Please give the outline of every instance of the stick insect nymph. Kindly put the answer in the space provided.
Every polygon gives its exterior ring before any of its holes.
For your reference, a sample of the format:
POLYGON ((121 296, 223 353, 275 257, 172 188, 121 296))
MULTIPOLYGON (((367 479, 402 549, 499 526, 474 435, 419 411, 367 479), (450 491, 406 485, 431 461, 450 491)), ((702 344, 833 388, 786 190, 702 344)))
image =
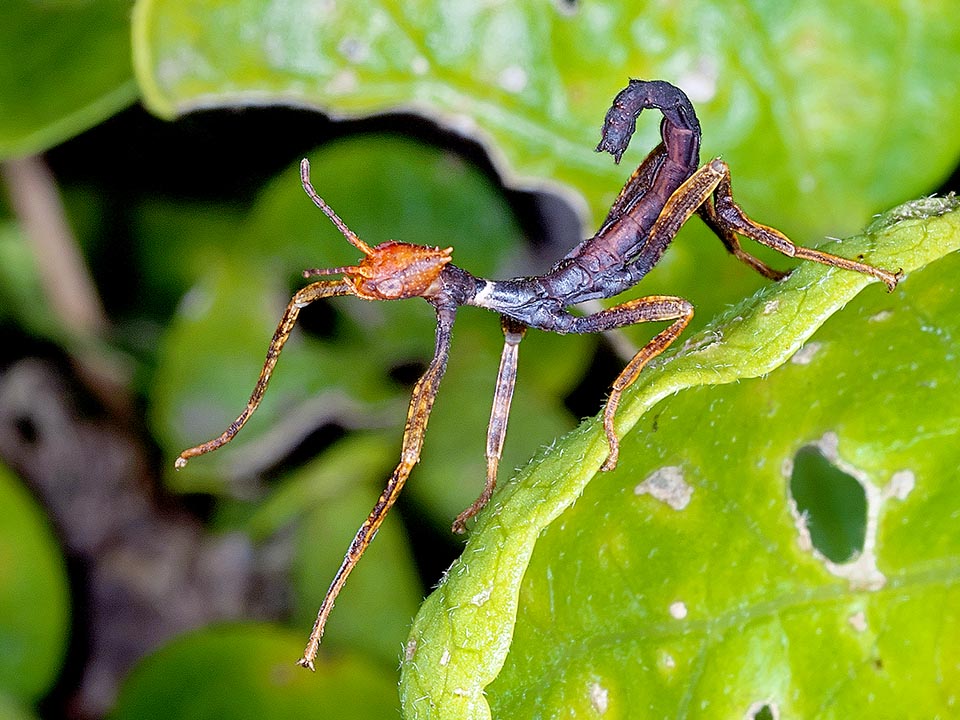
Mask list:
POLYGON ((322 602, 300 665, 313 669, 324 627, 337 595, 383 521, 420 456, 427 422, 447 363, 452 325, 458 307, 469 304, 499 313, 505 339, 487 434, 485 487, 476 501, 455 519, 452 530, 463 533, 468 521, 488 503, 495 486, 516 376, 519 345, 528 327, 558 333, 597 333, 641 322, 666 322, 670 324, 639 350, 614 382, 602 414, 609 453, 601 469, 612 470, 618 462, 619 442, 614 423, 620 398, 650 360, 664 352, 693 318, 693 304, 678 296, 657 295, 633 299, 587 316, 570 313, 566 308, 592 299, 613 297, 636 284, 655 266, 679 229, 694 214, 699 215, 732 255, 766 277, 777 281, 786 275, 741 249, 739 235, 791 257, 870 275, 894 289, 901 274, 794 244, 779 231, 752 221, 733 200, 728 166, 719 158, 699 167, 700 126, 692 104, 680 89, 664 81, 631 80, 607 112, 597 150, 609 152, 618 164, 634 132, 636 119, 645 108, 662 112, 661 141, 627 181, 597 233, 579 244, 544 275, 503 280, 480 279, 451 263, 452 250, 392 241, 371 247, 357 237, 315 191, 310 182, 308 160, 301 162, 301 181, 308 196, 364 256, 356 266, 305 270, 304 277, 338 275, 342 277, 315 281, 297 292, 289 303, 271 341, 259 379, 244 411, 219 437, 180 453, 175 465, 182 469, 190 458, 215 450, 232 440, 260 403, 279 355, 303 307, 324 297, 352 295, 368 300, 395 300, 421 296, 435 308, 437 321, 434 356, 413 389, 402 440, 400 459, 372 511, 359 529, 322 602))

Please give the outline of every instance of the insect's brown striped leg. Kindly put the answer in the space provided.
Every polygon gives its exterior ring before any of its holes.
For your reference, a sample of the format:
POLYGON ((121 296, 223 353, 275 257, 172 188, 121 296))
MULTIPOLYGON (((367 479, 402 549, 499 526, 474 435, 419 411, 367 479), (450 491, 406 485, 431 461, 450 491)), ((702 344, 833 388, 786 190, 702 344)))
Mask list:
POLYGON ((485 488, 473 504, 458 515, 452 526, 453 532, 462 534, 466 529, 466 522, 477 514, 489 501, 495 488, 499 462, 502 456, 512 397, 514 392, 517 371, 518 349, 527 327, 503 315, 501 322, 505 340, 500 363, 487 435, 486 448, 486 463, 487 467, 485 488))
POLYGON ((609 455, 600 470, 609 471, 617 466, 619 451, 619 439, 616 434, 614 424, 616 411, 623 393, 636 379, 647 364, 670 346, 692 319, 694 312, 692 304, 683 298, 672 296, 650 296, 632 300, 586 317, 579 318, 574 331, 580 333, 595 333, 643 322, 673 321, 671 325, 662 331, 638 351, 614 382, 603 413, 603 424, 609 447, 609 455))
POLYGON ((272 373, 283 347, 291 333, 302 308, 322 298, 355 294, 351 287, 343 279, 315 282, 299 290, 290 301, 275 331, 267 352, 266 359, 255 387, 244 410, 222 434, 216 438, 183 451, 175 461, 175 467, 179 469, 184 467, 189 459, 215 450, 231 441, 258 407, 266 390, 272 373))
POLYGON ((714 195, 715 222, 722 232, 740 234, 790 257, 817 262, 826 265, 865 274, 883 281, 892 292, 901 278, 902 272, 892 272, 855 260, 845 258, 814 249, 796 245, 782 233, 775 229, 755 222, 748 217, 735 202, 733 198, 729 168, 723 160, 716 159, 704 167, 710 167, 717 173, 719 178, 714 195))
POLYGON ((411 471, 420 458, 424 435, 439 383, 445 371, 449 352, 451 328, 455 314, 455 307, 437 307, 437 324, 435 353, 426 371, 416 384, 413 390, 402 441, 401 458, 374 507, 356 534, 322 602, 303 655, 298 664, 312 670, 327 619, 346 580, 372 540, 385 517, 399 495, 411 471))

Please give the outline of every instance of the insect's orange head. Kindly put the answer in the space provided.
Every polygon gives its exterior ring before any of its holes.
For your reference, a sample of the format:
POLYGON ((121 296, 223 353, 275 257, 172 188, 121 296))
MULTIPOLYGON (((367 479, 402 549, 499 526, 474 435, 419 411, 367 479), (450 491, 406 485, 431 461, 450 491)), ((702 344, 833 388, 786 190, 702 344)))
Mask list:
POLYGON ((443 249, 400 242, 390 241, 374 247, 353 271, 348 274, 346 279, 358 296, 369 300, 388 300, 432 296, 438 289, 440 273, 445 265, 450 262, 452 248, 443 249))

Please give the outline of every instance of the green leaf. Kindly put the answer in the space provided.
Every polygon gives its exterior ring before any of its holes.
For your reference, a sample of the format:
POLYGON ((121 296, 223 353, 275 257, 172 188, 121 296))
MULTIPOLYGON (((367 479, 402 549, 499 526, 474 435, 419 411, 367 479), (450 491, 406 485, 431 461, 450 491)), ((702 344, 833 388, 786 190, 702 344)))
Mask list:
POLYGON ((300 719, 304 716, 384 719, 395 714, 395 689, 391 676, 359 658, 347 657, 320 661, 315 675, 295 666, 294 661, 301 649, 299 636, 270 626, 244 625, 207 629, 182 637, 141 662, 122 687, 116 710, 111 715, 112 720, 162 718, 166 720, 190 719, 263 720, 300 719))
MULTIPOLYGON (((167 118, 202 107, 273 103, 315 106, 338 117, 412 109, 485 141, 513 183, 567 184, 586 196, 596 220, 604 215, 625 174, 594 151, 603 114, 628 77, 665 78, 687 89, 702 118, 705 155, 723 154, 733 169, 735 184, 746 206, 789 234, 802 237, 853 232, 878 210, 931 189, 955 166, 960 148, 960 135, 943 131, 960 110, 960 86, 949 71, 960 62, 960 5, 949 0, 904 5, 864 0, 837 5, 826 0, 789 6, 743 1, 646 4, 535 2, 464 3, 457 0, 363 0, 347 3, 181 0, 138 0, 133 25, 136 72, 149 108, 167 118)), ((637 144, 643 151, 652 145, 657 123, 645 120, 637 144)))
POLYGON ((957 604, 960 493, 954 480, 959 457, 953 441, 960 429, 957 407, 960 307, 955 290, 960 272, 958 255, 932 262, 960 247, 960 214, 954 197, 901 208, 874 224, 873 231, 827 249, 911 274, 892 296, 873 288, 857 297, 869 281, 861 275, 805 264, 787 280, 762 290, 670 358, 645 370, 620 408, 617 427, 626 434, 618 470, 594 477, 608 450, 598 422, 587 422, 500 490, 475 527, 464 553, 415 620, 402 673, 401 695, 406 717, 473 718, 491 717, 628 716, 749 717, 764 705, 781 717, 947 716, 955 700, 960 632, 957 604), (792 503, 789 488, 796 454, 811 445, 862 485, 868 504, 864 548, 852 563, 831 563, 811 545, 806 520, 792 503))
POLYGON ((134 101, 138 91, 132 77, 129 31, 130 0, 5 0, 0 7, 0 158, 39 152, 93 126, 134 101))
POLYGON ((0 693, 0 717, 4 720, 38 720, 38 716, 34 714, 31 710, 23 706, 19 701, 0 693))
POLYGON ((49 688, 58 673, 65 654, 69 619, 69 596, 64 562, 53 534, 42 512, 14 475, 0 464, 0 555, 0 693, 28 703, 37 699, 49 688))

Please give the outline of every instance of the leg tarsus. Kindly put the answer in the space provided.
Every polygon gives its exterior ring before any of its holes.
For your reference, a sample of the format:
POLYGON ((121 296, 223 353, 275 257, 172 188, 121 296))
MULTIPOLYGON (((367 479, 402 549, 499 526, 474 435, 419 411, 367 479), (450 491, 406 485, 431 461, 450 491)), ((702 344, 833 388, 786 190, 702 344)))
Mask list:
POLYGON ((716 168, 722 175, 714 193, 714 213, 717 226, 725 233, 735 233, 745 236, 786 256, 815 262, 829 266, 861 273, 878 279, 885 283, 890 292, 894 289, 902 276, 902 270, 894 273, 856 260, 852 260, 818 250, 797 245, 778 230, 755 222, 737 205, 733 198, 729 168, 722 160, 716 159, 710 162, 710 166, 716 168))

